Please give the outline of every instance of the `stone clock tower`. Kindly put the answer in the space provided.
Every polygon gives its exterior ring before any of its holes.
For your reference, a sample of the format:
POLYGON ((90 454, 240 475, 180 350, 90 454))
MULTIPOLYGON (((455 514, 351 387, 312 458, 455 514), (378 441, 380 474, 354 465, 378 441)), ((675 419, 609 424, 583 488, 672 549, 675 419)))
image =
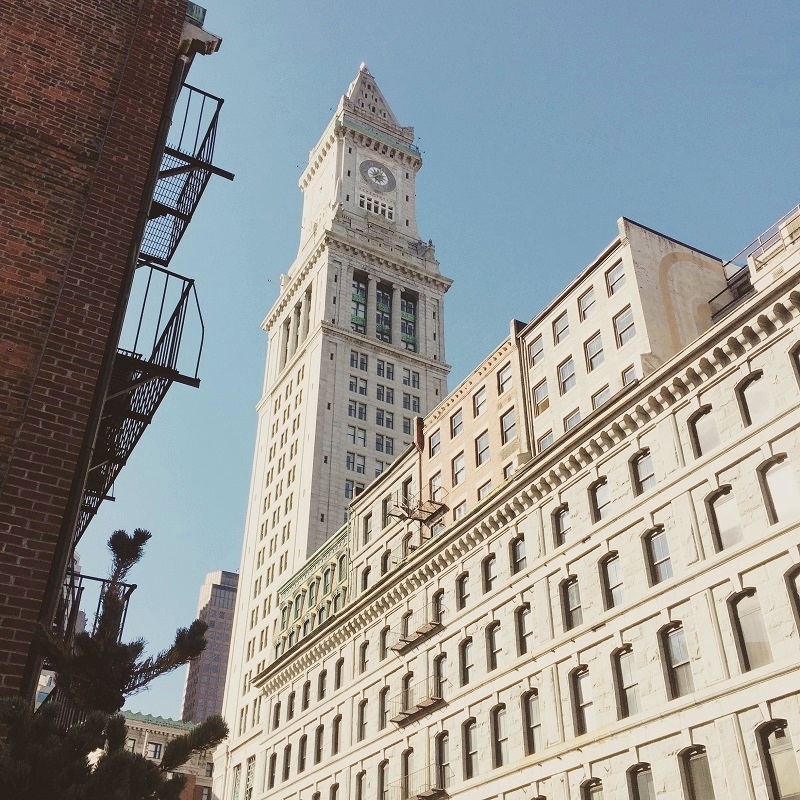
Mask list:
POLYGON ((435 407, 447 393, 448 368, 444 353, 443 297, 452 282, 441 274, 432 243, 420 240, 415 214, 415 179, 422 162, 411 128, 400 125, 366 66, 362 65, 309 159, 300 181, 304 202, 299 251, 286 275, 281 276, 281 293, 263 323, 269 342, 264 392, 258 406, 258 428, 226 699, 226 716, 232 723, 246 702, 246 676, 260 672, 268 661, 276 625, 275 592, 308 558, 346 523, 350 501, 413 442, 414 419, 435 407))

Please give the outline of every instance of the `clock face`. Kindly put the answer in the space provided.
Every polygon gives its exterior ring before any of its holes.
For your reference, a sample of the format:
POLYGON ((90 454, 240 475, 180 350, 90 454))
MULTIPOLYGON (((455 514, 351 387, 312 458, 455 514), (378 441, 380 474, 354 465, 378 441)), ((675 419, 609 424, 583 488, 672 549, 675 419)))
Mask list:
POLYGON ((372 160, 366 160, 361 162, 360 169, 360 173, 373 190, 380 192, 385 192, 392 191, 396 185, 396 181, 394 176, 388 168, 379 162, 372 160))

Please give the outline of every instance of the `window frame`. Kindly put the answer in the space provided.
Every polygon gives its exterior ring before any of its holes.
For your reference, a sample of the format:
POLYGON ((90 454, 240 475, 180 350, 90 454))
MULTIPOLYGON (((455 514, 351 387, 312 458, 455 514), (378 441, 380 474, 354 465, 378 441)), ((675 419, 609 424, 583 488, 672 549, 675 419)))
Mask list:
POLYGON ((612 320, 614 329, 617 348, 621 349, 637 336, 636 326, 632 306, 628 305, 615 315, 612 320), (625 327, 621 327, 621 322, 626 315, 629 315, 630 319, 629 323, 625 327))
POLYGON ((642 495, 657 485, 657 480, 655 470, 655 465, 650 447, 643 447, 629 459, 629 468, 632 488, 635 496, 642 495), (641 472, 641 464, 649 459, 651 471, 643 476, 641 472))

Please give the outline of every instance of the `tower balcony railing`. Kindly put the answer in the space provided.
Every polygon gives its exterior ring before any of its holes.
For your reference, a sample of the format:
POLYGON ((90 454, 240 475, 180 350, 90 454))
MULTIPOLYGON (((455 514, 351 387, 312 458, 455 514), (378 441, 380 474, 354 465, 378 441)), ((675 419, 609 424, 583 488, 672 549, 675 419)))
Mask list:
POLYGON ((399 626, 391 630, 392 637, 394 642, 390 648, 399 655, 404 653, 432 635, 443 627, 441 616, 443 612, 432 604, 426 604, 426 606, 410 616, 405 616, 399 626))
POLYGON ((418 718, 445 704, 445 700, 441 684, 431 676, 404 688, 399 694, 389 699, 390 721, 399 727, 403 727, 418 718))
POLYGON ((424 767, 401 777, 399 781, 393 782, 387 786, 388 800, 435 800, 448 797, 448 788, 452 780, 452 769, 446 765, 434 765, 424 767))

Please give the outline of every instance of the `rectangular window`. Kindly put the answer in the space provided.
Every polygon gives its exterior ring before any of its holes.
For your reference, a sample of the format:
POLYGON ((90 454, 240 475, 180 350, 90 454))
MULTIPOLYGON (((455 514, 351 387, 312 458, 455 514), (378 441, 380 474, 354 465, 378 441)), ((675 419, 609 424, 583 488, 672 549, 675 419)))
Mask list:
POLYGON ((564 427, 565 431, 568 431, 579 423, 581 419, 581 414, 579 409, 576 409, 567 416, 564 420, 564 427))
POLYGON ((362 538, 363 544, 367 544, 370 541, 372 533, 372 514, 368 514, 363 518, 362 527, 362 538))
POLYGON ((479 487, 478 492, 478 501, 482 500, 490 494, 492 487, 491 479, 479 487))
POLYGON ((549 431, 546 433, 537 440, 537 452, 541 453, 553 444, 554 438, 552 431, 549 431))
POLYGON ((346 468, 352 472, 355 468, 355 454, 347 451, 346 456, 346 468))
POLYGON ((516 426, 515 409, 512 408, 501 416, 501 435, 502 445, 506 444, 516 437, 516 426))
POLYGON ((404 435, 411 435, 412 429, 412 422, 411 418, 403 417, 403 422, 402 429, 404 435))
POLYGON ((387 436, 385 439, 385 451, 387 455, 394 455, 394 441, 392 437, 387 436))
POLYGON ((559 389, 562 396, 576 385, 576 379, 574 362, 571 357, 558 366, 559 389))
POLYGON ((587 368, 588 373, 592 371, 603 363, 604 357, 601 334, 598 332, 584 344, 587 368))
POLYGON ((454 438, 460 434, 463 429, 463 415, 462 410, 459 410, 453 414, 450 419, 450 424, 451 438, 454 438))
POLYGON ((562 591, 564 610, 564 616, 565 628, 568 630, 582 624, 582 610, 579 585, 577 578, 571 578, 562 585, 562 591))
POLYGON ((375 447, 376 451, 380 452, 384 452, 384 436, 381 434, 376 434, 375 441, 375 447))
POLYGON ((664 641, 671 694, 673 699, 687 695, 694 691, 693 678, 691 670, 691 664, 684 632, 682 626, 678 626, 666 632, 664 641))
POLYGON ((631 365, 623 370, 622 375, 622 381, 623 385, 627 385, 637 380, 637 372, 635 366, 631 365))
POLYGON ((569 325, 567 312, 564 312, 556 318, 553 323, 553 335, 554 343, 557 344, 565 340, 569 333, 569 325))
POLYGON ((651 581, 654 585, 659 583, 672 577, 673 573, 668 541, 666 533, 663 529, 657 529, 649 534, 646 540, 647 545, 651 577, 651 581))
POLYGON ((549 400, 548 389, 546 380, 542 380, 533 390, 533 395, 534 415, 538 415, 537 416, 549 408, 549 400))
POLYGON ((529 350, 530 366, 533 367, 540 363, 544 358, 543 344, 541 336, 537 336, 531 344, 529 350))
POLYGON ((464 501, 454 508, 454 520, 457 520, 466 515, 467 506, 466 501, 464 501))
POLYGON ((489 436, 488 431, 484 431, 475 441, 476 466, 481 466, 489 461, 490 454, 489 451, 489 436))
POLYGON ((436 456, 441 450, 441 436, 440 431, 437 430, 429 436, 429 456, 432 457, 436 456))
POLYGON ((354 481, 348 479, 345 482, 345 499, 353 499, 354 495, 354 485, 355 487, 354 481))
POLYGON ((621 347, 634 338, 636 334, 632 311, 630 305, 614 318, 614 326, 616 334, 618 347, 621 347))
POLYGON ((606 282, 608 295, 611 296, 621 289, 625 285, 626 279, 623 266, 620 261, 606 272, 606 282))
POLYGON ((162 743, 150 742, 149 741, 147 751, 147 757, 153 759, 160 759, 162 755, 162 743))
POLYGON ((513 379, 512 374, 512 368, 510 363, 503 366, 500 370, 497 377, 498 387, 498 395, 501 395, 511 388, 513 379))
POLYGON ((595 310, 595 295, 593 287, 582 294, 578 299, 579 313, 580 319, 583 320, 587 319, 595 310))
POLYGON ((420 398, 414 394, 412 397, 411 410, 416 413, 420 413, 420 398))
POLYGON ((593 395, 592 396, 592 409, 597 409, 610 399, 610 390, 609 386, 605 386, 593 395))
POLYGON ((392 505, 391 497, 387 497, 382 500, 382 527, 384 528, 388 526, 391 518, 390 516, 392 505))
POLYGON ((639 713, 640 707, 638 684, 636 677, 633 651, 629 648, 620 652, 617 656, 616 663, 619 692, 620 717, 624 718, 639 713))
POLYGON ((476 391, 473 397, 473 409, 475 417, 480 416, 484 411, 486 407, 486 390, 482 387, 476 391))
POLYGON ((438 472, 432 476, 429 483, 430 497, 435 502, 441 502, 443 495, 442 476, 441 472, 438 472))
POLYGON ((452 484, 454 487, 463 482, 465 475, 465 460, 464 453, 462 452, 452 459, 452 484))

